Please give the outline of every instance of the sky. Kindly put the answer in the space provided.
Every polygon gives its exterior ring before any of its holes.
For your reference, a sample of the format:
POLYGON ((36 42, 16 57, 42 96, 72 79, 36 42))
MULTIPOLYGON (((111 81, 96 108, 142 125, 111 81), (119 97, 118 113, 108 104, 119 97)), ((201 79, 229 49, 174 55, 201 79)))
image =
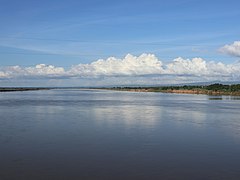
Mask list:
POLYGON ((150 85, 173 84, 216 81, 233 82, 240 80, 240 10, 240 1, 236 0, 140 0, 90 0, 86 1, 78 0, 43 0, 39 1, 33 0, 0 0, 0 86, 83 86, 126 85, 150 85))

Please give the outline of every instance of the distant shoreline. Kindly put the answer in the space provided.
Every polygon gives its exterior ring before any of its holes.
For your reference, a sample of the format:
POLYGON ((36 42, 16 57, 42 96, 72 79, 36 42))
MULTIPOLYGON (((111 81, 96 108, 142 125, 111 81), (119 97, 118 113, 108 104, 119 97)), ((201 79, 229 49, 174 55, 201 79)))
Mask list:
POLYGON ((50 88, 33 88, 35 87, 29 88, 24 88, 26 87, 18 88, 14 88, 2 87, 4 88, 0 88, 0 92, 9 92, 24 91, 31 91, 46 90, 50 90, 50 88))
MULTIPOLYGON (((86 89, 97 90, 109 90, 119 91, 140 92, 156 92, 167 93, 188 94, 199 94, 208 95, 219 96, 223 95, 230 96, 240 96, 240 84, 227 85, 219 84, 210 84, 212 85, 198 86, 191 85, 177 86, 170 86, 150 87, 121 87, 103 88, 105 87, 99 88, 88 88, 86 89)), ((0 92, 6 92, 27 91, 36 91, 41 90, 62 89, 85 89, 87 88, 71 87, 63 87, 59 88, 55 87, 52 88, 48 87, 0 87, 0 92)))
POLYGON ((212 85, 204 86, 173 86, 153 87, 120 87, 106 88, 104 89, 120 91, 139 92, 155 92, 168 93, 187 94, 197 94, 208 95, 219 96, 223 95, 230 96, 240 96, 240 84, 229 85, 215 84, 210 84, 212 85))
POLYGON ((215 91, 209 91, 193 90, 161 90, 157 91, 150 89, 147 88, 143 89, 107 89, 110 90, 120 91, 137 92, 155 92, 168 93, 185 94, 195 94, 210 95, 217 96, 221 95, 234 96, 240 96, 240 92, 231 92, 215 91))

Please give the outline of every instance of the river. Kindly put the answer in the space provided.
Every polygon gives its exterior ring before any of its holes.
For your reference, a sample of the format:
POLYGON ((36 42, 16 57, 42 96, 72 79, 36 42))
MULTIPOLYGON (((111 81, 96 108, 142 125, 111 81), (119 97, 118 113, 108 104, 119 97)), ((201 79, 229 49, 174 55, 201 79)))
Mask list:
POLYGON ((102 90, 57 89, 59 90, 16 92, 0 93, 0 180, 27 179, 123 179, 132 179, 200 179, 240 179, 240 97, 216 96, 181 94, 174 94, 143 92, 122 92, 102 90))

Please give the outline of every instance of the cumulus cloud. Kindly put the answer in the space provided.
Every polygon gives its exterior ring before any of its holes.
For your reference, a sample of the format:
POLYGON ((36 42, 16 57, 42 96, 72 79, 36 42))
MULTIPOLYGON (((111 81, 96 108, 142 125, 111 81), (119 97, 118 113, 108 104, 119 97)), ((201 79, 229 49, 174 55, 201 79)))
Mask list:
POLYGON ((74 66, 70 69, 69 74, 73 75, 88 76, 97 76, 102 75, 111 76, 118 75, 116 76, 123 75, 141 75, 154 74, 158 74, 163 72, 162 63, 155 55, 151 54, 143 54, 138 57, 128 54, 122 59, 118 59, 114 57, 111 57, 105 60, 101 59, 94 62, 90 64, 81 64, 74 66))
POLYGON ((221 52, 225 54, 227 54, 233 56, 240 57, 240 41, 235 41, 233 44, 227 45, 224 46, 219 49, 220 51, 221 52))
POLYGON ((168 74, 183 75, 181 74, 192 75, 200 75, 207 74, 207 72, 208 70, 206 61, 200 58, 193 58, 192 60, 188 59, 184 59, 180 57, 175 59, 174 58, 173 62, 166 65, 167 69, 166 67, 165 72, 168 74))
POLYGON ((23 77, 21 76, 28 77, 33 77, 40 76, 47 77, 51 76, 55 77, 58 76, 62 76, 66 73, 65 72, 64 68, 60 67, 56 67, 52 65, 39 64, 34 67, 28 67, 12 66, 4 68, 2 72, 0 72, 0 77, 12 78, 19 77, 23 77))
POLYGON ((189 80, 195 81, 214 80, 238 80, 240 76, 240 63, 228 64, 220 63, 222 62, 207 61, 201 58, 185 59, 180 57, 173 60, 172 62, 165 64, 153 54, 143 54, 139 56, 134 56, 128 53, 124 58, 120 59, 114 57, 110 57, 105 60, 104 59, 100 59, 89 64, 84 64, 74 65, 69 69, 65 69, 61 67, 56 67, 52 65, 40 64, 33 67, 22 67, 18 66, 4 67, 0 68, 0 79, 8 78, 12 79, 20 77, 27 78, 35 78, 42 77, 55 79, 64 77, 69 79, 74 78, 78 78, 82 79, 87 78, 95 78, 104 77, 116 81, 116 77, 124 79, 125 82, 129 82, 126 80, 135 81, 130 78, 135 77, 142 77, 139 82, 142 80, 147 83, 150 76, 157 78, 159 82, 160 79, 168 81, 171 79, 185 82, 189 80))
POLYGON ((0 78, 6 78, 7 76, 4 72, 0 71, 0 78))
POLYGON ((174 59, 172 63, 167 64, 166 67, 167 67, 164 72, 167 74, 179 75, 183 75, 204 76, 210 76, 208 77, 217 76, 221 76, 219 77, 226 76, 239 76, 240 74, 240 63, 228 64, 224 64, 221 62, 216 62, 212 61, 208 62, 201 58, 193 58, 192 60, 188 59, 184 59, 180 57, 175 59, 174 59))
POLYGON ((65 72, 64 68, 60 67, 56 67, 52 65, 38 64, 40 65, 36 65, 34 68, 30 67, 26 68, 25 70, 26 70, 28 74, 37 75, 64 75, 65 73, 65 72))

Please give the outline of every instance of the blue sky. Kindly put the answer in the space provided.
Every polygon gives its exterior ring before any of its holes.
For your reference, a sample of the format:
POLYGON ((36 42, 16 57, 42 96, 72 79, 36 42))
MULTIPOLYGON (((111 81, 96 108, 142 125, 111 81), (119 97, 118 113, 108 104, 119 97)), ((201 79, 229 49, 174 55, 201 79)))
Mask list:
POLYGON ((123 59, 128 53, 138 56, 144 53, 148 53, 156 55, 162 63, 169 63, 174 59, 179 57, 193 59, 191 58, 200 57, 207 61, 221 62, 225 64, 235 63, 240 58, 229 53, 223 53, 218 50, 227 44, 231 44, 239 40, 240 34, 240 13, 239 9, 240 5, 240 1, 236 0, 213 0, 209 1, 205 0, 144 0, 140 1, 134 0, 123 0, 119 1, 107 0, 90 0, 86 1, 66 0, 43 0, 39 1, 27 0, 18 1, 16 0, 0 0, 0 65, 2 68, 12 66, 30 67, 40 64, 52 65, 62 67, 66 70, 75 65, 91 63, 99 59, 106 59, 111 56, 123 59))

